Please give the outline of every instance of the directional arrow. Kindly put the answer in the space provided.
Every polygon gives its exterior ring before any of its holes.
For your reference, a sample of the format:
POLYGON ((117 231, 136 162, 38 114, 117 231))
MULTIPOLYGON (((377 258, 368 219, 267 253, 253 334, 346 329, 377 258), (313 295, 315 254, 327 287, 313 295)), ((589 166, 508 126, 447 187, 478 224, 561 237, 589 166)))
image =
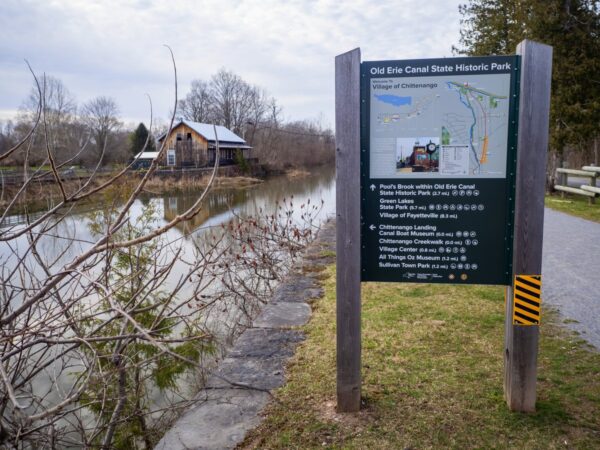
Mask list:
POLYGON ((376 187, 373 183, 370 187, 370 188, 373 192, 376 188, 376 187))
POLYGON ((369 226, 369 229, 372 231, 376 229, 376 225, 375 227, 373 224, 369 226))

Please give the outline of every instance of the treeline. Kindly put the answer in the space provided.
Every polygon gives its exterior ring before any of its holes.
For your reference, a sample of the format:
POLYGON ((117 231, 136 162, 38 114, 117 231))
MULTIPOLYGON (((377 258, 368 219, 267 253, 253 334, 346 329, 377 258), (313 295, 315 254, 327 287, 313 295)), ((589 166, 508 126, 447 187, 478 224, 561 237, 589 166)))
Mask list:
POLYGON ((553 46, 553 63, 550 122, 550 155, 548 168, 549 184, 553 184, 552 176, 556 167, 562 166, 578 167, 584 164, 600 164, 600 0, 470 0, 458 8, 462 16, 460 46, 454 49, 456 53, 469 55, 514 54, 517 44, 524 39, 530 39, 553 46))
MULTIPOLYGON (((2 162, 6 166, 37 166, 48 163, 46 143, 50 145, 56 163, 88 167, 127 163, 141 150, 148 134, 148 128, 140 123, 135 130, 123 124, 116 100, 101 95, 80 105, 60 79, 49 76, 39 78, 39 87, 35 83, 14 120, 0 122, 0 155, 25 138, 38 118, 40 104, 44 113, 29 146, 13 154, 2 162)), ((234 73, 221 68, 209 81, 194 80, 186 97, 179 101, 175 117, 225 126, 246 140, 253 148, 253 157, 258 158, 259 163, 271 169, 282 169, 292 167, 306 167, 329 163, 334 160, 334 138, 332 130, 324 127, 317 121, 303 121, 285 122, 278 102, 261 88, 250 84, 234 73)), ((153 132, 147 150, 156 150, 156 138, 167 130, 166 120, 152 127, 153 132)))
POLYGON ((72 94, 60 80, 51 76, 42 76, 33 86, 29 95, 24 101, 16 118, 0 123, 0 155, 26 137, 40 116, 40 122, 27 146, 12 154, 3 161, 4 165, 24 165, 37 166, 48 163, 47 156, 47 145, 51 148, 53 157, 58 164, 69 164, 85 166, 103 165, 124 162, 129 158, 128 147, 130 133, 123 129, 123 125, 119 118, 119 109, 114 99, 104 96, 99 96, 89 101, 79 105, 72 94))
POLYGON ((192 82, 190 92, 178 103, 177 116, 190 120, 203 123, 213 123, 224 126, 245 139, 253 148, 253 155, 259 159, 260 163, 275 169, 291 167, 307 167, 334 162, 334 132, 317 121, 284 121, 282 110, 275 98, 269 96, 265 90, 247 82, 233 72, 221 69, 207 81, 198 79, 192 82))

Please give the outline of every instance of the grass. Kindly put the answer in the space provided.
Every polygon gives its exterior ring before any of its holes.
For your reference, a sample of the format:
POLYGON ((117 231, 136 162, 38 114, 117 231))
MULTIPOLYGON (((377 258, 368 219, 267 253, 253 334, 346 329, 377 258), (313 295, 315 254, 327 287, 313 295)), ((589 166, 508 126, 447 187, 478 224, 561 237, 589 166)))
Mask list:
POLYGON ((288 366, 288 383, 274 394, 278 400, 269 406, 263 424, 248 437, 242 446, 249 448, 341 448, 356 449, 521 448, 525 449, 600 448, 600 355, 555 324, 557 318, 552 312, 543 312, 540 340, 537 413, 532 414, 510 413, 503 399, 503 354, 504 293, 502 287, 363 283, 362 342, 363 410, 357 414, 340 414, 335 412, 335 277, 333 268, 327 268, 325 282, 325 297, 314 305, 315 311, 310 323, 306 327, 307 339, 288 366))
POLYGON ((580 196, 573 194, 566 194, 565 198, 561 198, 560 195, 547 195, 545 199, 545 206, 563 212, 592 221, 600 222, 600 199, 597 199, 595 204, 590 205, 587 197, 580 196))

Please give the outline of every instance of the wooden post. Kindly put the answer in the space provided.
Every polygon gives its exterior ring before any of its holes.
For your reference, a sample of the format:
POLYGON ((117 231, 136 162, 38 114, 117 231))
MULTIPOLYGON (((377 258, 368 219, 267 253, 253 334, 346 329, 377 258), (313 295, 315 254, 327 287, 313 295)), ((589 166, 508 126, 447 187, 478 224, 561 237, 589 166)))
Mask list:
MULTIPOLYGON (((552 62, 552 47, 524 39, 517 47, 517 54, 521 55, 520 94, 518 138, 515 220, 513 248, 513 274, 518 275, 541 275, 544 205, 544 184, 546 169, 552 62)), ((514 278, 511 286, 507 288, 505 327, 505 355, 504 394, 509 408, 514 411, 535 412, 536 394, 537 361, 539 326, 513 325, 513 300, 514 278)))
MULTIPOLYGON (((590 176, 590 183, 589 181, 590 186, 596 187, 596 174, 595 172, 591 178, 590 176)), ((595 203, 595 196, 593 197, 588 197, 588 201, 590 205, 596 204, 595 203)))
POLYGON ((360 48, 340 55, 335 58, 336 155, 336 211, 337 221, 336 240, 337 280, 336 290, 337 322, 337 408, 339 412, 355 412, 360 410, 361 380, 361 346, 360 243, 360 48))

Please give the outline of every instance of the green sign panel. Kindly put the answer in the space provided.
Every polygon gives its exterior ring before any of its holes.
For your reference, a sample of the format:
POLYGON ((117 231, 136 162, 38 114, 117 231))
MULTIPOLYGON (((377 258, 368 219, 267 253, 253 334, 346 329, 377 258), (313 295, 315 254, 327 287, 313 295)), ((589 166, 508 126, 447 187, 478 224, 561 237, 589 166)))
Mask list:
POLYGON ((387 281, 508 285, 511 281, 512 240, 513 230, 519 60, 517 56, 365 62, 361 64, 361 267, 363 281, 387 281))

